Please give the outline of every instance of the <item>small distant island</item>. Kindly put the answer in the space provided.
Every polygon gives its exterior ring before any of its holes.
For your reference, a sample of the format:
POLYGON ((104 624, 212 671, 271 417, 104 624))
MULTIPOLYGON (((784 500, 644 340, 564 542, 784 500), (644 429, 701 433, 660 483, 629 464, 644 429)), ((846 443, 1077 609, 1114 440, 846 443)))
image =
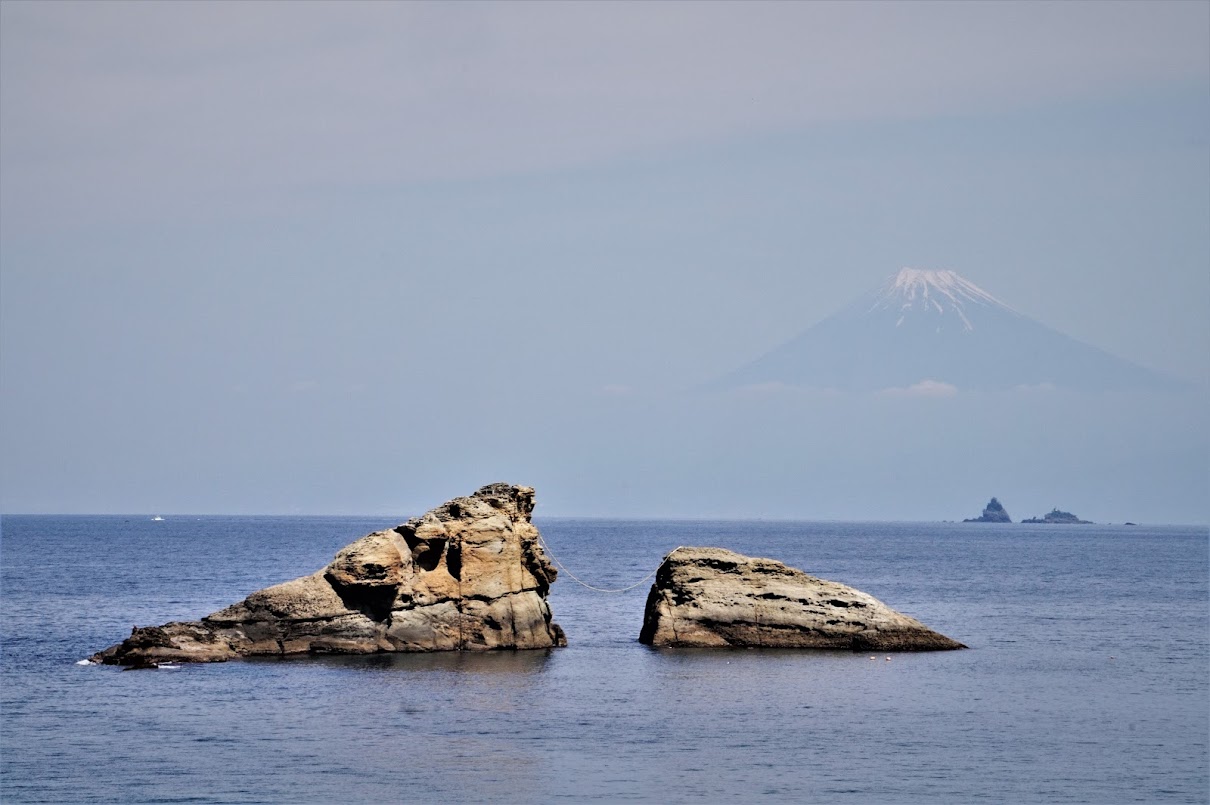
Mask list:
POLYGON ((981 516, 977 518, 973 518, 962 520, 966 523, 976 522, 985 523, 1011 523, 1012 521, 1009 515, 997 498, 993 496, 982 512, 981 516))
POLYGON ((1020 521, 1023 523, 1032 524, 1093 524, 1092 521, 1088 521, 1080 519, 1075 515, 1056 508, 1041 518, 1031 518, 1020 521))

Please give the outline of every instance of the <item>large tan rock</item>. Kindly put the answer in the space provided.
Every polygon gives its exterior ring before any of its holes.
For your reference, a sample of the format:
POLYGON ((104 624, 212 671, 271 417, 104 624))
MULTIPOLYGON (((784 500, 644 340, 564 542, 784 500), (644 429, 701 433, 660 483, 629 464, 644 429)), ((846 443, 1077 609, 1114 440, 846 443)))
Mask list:
POLYGON ((876 599, 851 587, 814 577, 770 559, 753 558, 719 548, 679 548, 664 558, 647 599, 640 642, 656 646, 767 647, 904 651, 959 649, 965 646, 892 609, 876 599))
POLYGON ((372 533, 343 548, 327 567, 311 575, 265 588, 196 622, 173 622, 156 627, 136 627, 125 641, 92 656, 93 661, 131 666, 148 666, 163 662, 215 662, 242 656, 459 650, 532 649, 567 645, 562 629, 553 622, 546 596, 557 574, 542 550, 537 529, 532 525, 533 488, 493 483, 466 497, 457 498, 393 529, 372 533))

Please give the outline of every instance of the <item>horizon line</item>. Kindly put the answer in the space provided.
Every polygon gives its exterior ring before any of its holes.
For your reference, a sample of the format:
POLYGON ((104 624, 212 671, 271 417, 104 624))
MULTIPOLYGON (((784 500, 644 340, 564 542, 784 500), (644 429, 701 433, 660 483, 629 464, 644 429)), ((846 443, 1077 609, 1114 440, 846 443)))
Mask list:
MULTIPOLYGON (((960 519, 867 519, 735 516, 721 517, 567 515, 549 515, 539 514, 534 519, 624 522, 700 522, 747 523, 758 522, 781 523, 824 523, 847 524, 874 523, 935 524, 968 525, 980 527, 991 525, 1070 525, 1049 523, 1026 523, 1020 520, 1003 523, 970 522, 960 519)), ((261 518, 398 519, 398 515, 342 513, 175 513, 158 514, 153 512, 101 513, 95 512, 0 512, 0 519, 7 517, 73 517, 135 518, 153 521, 155 517, 184 519, 223 518, 261 518)), ((1087 525, 1112 526, 1181 526, 1210 528, 1210 521, 1137 522, 1133 521, 1113 522, 1090 521, 1087 525)), ((423 512, 400 521, 422 516, 423 512)))

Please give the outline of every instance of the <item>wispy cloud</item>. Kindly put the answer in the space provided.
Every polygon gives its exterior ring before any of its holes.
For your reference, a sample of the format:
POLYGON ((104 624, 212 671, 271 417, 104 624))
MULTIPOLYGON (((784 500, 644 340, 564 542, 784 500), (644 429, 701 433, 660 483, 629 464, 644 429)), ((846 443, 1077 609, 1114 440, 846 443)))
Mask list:
POLYGON ((906 387, 884 389, 877 393, 882 396, 893 397, 938 398, 946 398, 956 396, 959 391, 957 387, 948 383, 927 379, 906 387))

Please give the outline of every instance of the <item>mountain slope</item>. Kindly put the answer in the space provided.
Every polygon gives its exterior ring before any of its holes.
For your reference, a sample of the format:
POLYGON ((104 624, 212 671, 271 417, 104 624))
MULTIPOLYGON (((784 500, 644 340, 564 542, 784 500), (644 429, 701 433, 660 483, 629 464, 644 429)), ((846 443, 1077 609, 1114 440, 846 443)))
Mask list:
POLYGON ((965 390, 998 390, 1043 385, 1086 391, 1149 389, 1175 390, 1184 386, 1180 381, 1127 361, 1058 332, 1008 307, 989 293, 951 271, 928 271, 905 268, 877 289, 765 355, 721 378, 714 386, 724 388, 776 383, 813 388, 862 391, 915 387, 922 383, 943 384, 965 390))

